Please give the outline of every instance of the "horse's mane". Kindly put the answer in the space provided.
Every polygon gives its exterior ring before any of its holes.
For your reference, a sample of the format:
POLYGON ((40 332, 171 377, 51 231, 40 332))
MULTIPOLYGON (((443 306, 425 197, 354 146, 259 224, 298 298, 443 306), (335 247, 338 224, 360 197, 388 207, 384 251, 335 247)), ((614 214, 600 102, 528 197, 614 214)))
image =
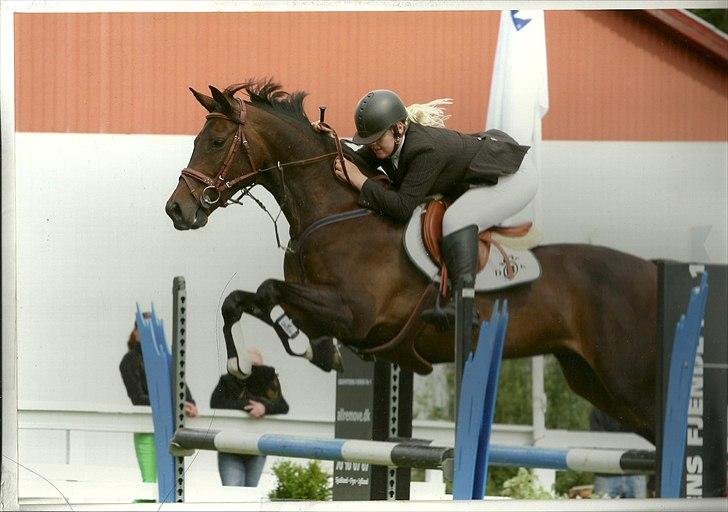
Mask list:
POLYGON ((290 93, 282 90, 282 86, 271 78, 266 79, 250 79, 246 81, 242 87, 247 93, 252 104, 269 112, 275 114, 280 114, 306 125, 310 128, 310 122, 304 110, 303 103, 307 93, 303 91, 297 91, 290 93))

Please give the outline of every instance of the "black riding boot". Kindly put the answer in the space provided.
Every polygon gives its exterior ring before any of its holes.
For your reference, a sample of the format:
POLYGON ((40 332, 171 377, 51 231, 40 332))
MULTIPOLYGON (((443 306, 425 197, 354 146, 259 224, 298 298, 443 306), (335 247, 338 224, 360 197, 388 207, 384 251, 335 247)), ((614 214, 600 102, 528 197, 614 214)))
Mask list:
POLYGON ((469 225, 442 238, 440 244, 442 255, 448 270, 451 287, 451 300, 442 308, 439 303, 440 296, 434 308, 426 310, 422 313, 423 319, 434 324, 441 330, 447 330, 455 324, 455 298, 462 296, 464 290, 466 296, 463 305, 464 318, 468 318, 471 323, 478 324, 477 313, 474 308, 474 285, 477 271, 478 255, 478 229, 476 225, 469 225))

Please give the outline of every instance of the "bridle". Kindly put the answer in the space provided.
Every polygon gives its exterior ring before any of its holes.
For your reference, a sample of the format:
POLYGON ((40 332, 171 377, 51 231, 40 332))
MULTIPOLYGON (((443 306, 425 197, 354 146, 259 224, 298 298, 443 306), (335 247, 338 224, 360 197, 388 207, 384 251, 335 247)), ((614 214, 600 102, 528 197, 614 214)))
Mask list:
MULTIPOLYGON (((245 135, 244 128, 246 120, 246 109, 245 102, 236 97, 234 98, 239 107, 239 117, 235 118, 227 114, 216 112, 210 112, 205 119, 221 118, 237 124, 237 129, 227 155, 214 179, 198 170, 186 166, 181 172, 181 176, 187 185, 192 195, 205 209, 210 208, 218 203, 224 192, 230 191, 231 195, 235 193, 236 187, 245 180, 256 176, 272 170, 282 171, 285 167, 306 165, 331 158, 340 158, 347 180, 349 180, 342 149, 341 144, 335 132, 331 128, 336 144, 336 151, 305 159, 283 163, 279 162, 275 165, 262 169, 258 169, 251 156, 248 140, 245 135), (227 179, 228 173, 239 152, 241 147, 244 147, 250 166, 250 171, 230 180, 227 179), (206 185, 199 197, 191 180, 195 180, 206 185)), ((225 207, 231 202, 229 198, 220 206, 225 207)), ((229 88, 224 92, 235 92, 229 88)))
POLYGON ((193 196, 200 202, 203 207, 208 208, 216 204, 220 199, 224 191, 233 190, 236 185, 249 177, 259 173, 250 153, 249 146, 244 130, 246 115, 245 103, 240 98, 235 98, 240 110, 238 119, 219 112, 210 112, 205 119, 221 118, 237 124, 237 129, 225 159, 221 167, 213 179, 199 170, 187 167, 181 171, 181 175, 193 196), (228 181, 227 175, 238 153, 244 145, 251 171, 228 181), (206 185, 199 197, 191 183, 191 178, 206 185))

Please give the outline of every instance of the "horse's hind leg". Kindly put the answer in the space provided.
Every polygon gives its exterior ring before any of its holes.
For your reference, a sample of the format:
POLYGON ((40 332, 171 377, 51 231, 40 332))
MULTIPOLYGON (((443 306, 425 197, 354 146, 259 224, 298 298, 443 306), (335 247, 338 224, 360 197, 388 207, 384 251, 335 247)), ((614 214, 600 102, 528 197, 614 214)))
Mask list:
POLYGON ((654 436, 653 431, 648 425, 644 425, 640 420, 639 408, 635 408, 624 400, 619 400, 606 388, 598 374, 594 370, 579 354, 569 351, 559 351, 554 354, 560 365, 567 382, 572 390, 610 415, 626 427, 650 441, 654 442, 654 436))

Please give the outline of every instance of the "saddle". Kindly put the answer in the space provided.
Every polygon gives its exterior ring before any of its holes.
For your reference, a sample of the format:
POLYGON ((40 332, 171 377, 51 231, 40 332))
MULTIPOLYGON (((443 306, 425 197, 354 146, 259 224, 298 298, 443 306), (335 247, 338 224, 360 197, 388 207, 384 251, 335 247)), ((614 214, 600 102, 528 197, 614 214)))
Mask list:
MULTIPOLYGON (((416 345, 421 332, 429 325, 420 321, 422 310, 434 303, 438 294, 447 295, 447 270, 443 263, 439 245, 442 234, 442 221, 447 208, 454 202, 445 198, 437 198, 417 207, 405 229, 403 242, 406 253, 412 262, 430 281, 400 332, 387 342, 379 346, 363 349, 362 354, 408 362, 401 367, 420 373, 430 373, 432 364, 419 353, 416 345), (441 277, 437 285, 438 273, 441 277)), ((539 262, 529 249, 538 244, 540 235, 532 227, 532 223, 528 222, 514 227, 494 227, 479 234, 479 263, 475 286, 476 291, 493 291, 524 284, 538 279, 541 273, 539 262), (503 262, 496 262, 494 258, 490 258, 491 246, 495 246, 502 257, 503 262)))
MULTIPOLYGON (((440 241, 443 235, 442 223, 445 212, 454 202, 448 198, 431 199, 426 205, 421 217, 421 224, 422 238, 426 252, 432 261, 440 270, 440 293, 445 297, 447 289, 448 273, 442 257, 440 247, 440 241)), ((503 238, 522 238, 528 235, 533 225, 530 221, 511 227, 494 226, 479 233, 478 263, 477 272, 483 270, 488 262, 490 255, 491 247, 495 247, 501 255, 503 259, 505 277, 512 281, 516 273, 511 260, 503 245, 503 238)))

